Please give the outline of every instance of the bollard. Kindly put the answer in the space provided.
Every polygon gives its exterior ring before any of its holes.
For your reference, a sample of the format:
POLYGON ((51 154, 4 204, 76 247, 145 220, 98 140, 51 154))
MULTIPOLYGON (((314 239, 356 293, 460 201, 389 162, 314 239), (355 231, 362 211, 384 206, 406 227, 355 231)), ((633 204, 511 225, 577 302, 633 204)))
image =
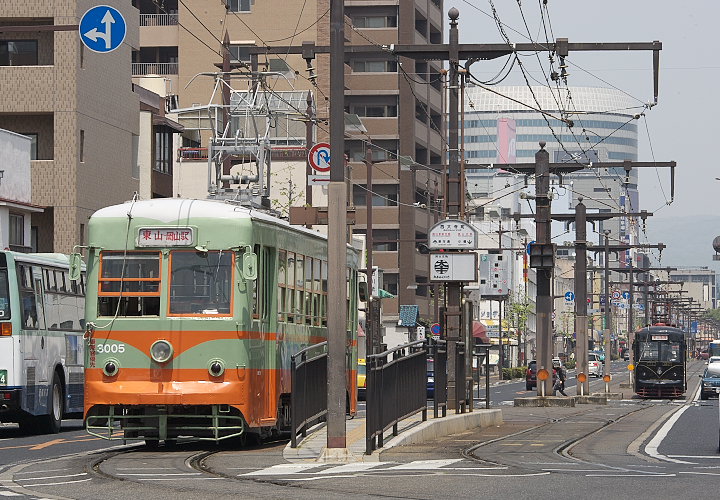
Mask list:
POLYGON ((543 368, 544 369, 540 369, 537 373, 537 378, 540 389, 541 397, 545 397, 545 380, 547 380, 549 376, 549 371, 543 368))
POLYGON ((605 392, 607 393, 611 392, 609 390, 609 383, 611 380, 611 375, 609 374, 607 374, 603 376, 603 380, 605 383, 605 392))
POLYGON ((584 384, 587 380, 587 375, 581 372, 577 376, 578 385, 580 389, 580 395, 584 397, 584 384))

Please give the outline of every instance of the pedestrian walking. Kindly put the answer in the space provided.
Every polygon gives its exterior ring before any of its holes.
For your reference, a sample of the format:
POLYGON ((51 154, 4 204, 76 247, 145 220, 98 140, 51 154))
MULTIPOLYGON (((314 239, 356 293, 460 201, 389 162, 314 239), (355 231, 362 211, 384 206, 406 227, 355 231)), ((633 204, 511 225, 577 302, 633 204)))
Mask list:
POLYGON ((562 365, 555 367, 554 370, 557 375, 553 388, 553 396, 555 396, 558 390, 564 397, 568 395, 564 392, 565 386, 566 375, 562 365))

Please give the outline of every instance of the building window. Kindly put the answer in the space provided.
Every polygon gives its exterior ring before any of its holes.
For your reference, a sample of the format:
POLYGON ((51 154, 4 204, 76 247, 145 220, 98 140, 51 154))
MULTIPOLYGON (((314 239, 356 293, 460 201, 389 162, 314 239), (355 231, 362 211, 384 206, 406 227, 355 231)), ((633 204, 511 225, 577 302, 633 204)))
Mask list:
POLYGON ((249 48, 255 46, 253 45, 243 44, 245 45, 230 45, 229 49, 231 61, 236 62, 245 62, 250 63, 251 59, 250 55, 249 48))
POLYGON ((227 9, 231 12, 251 12, 251 8, 254 3, 254 0, 226 0, 226 5, 227 9))
POLYGON ((81 128, 80 133, 80 141, 79 154, 79 158, 81 163, 84 162, 84 152, 85 132, 81 128))
POLYGON ((353 72, 390 72, 397 73, 397 61, 371 60, 357 60, 352 62, 353 72))
POLYGON ((358 16, 353 19, 353 24, 358 28, 393 28, 397 27, 397 16, 392 15, 390 16, 358 16))
POLYGON ((397 117, 397 105, 367 104, 368 105, 354 105, 350 107, 350 112, 361 117, 397 117))
POLYGON ((9 213, 9 244, 15 246, 24 246, 24 216, 20 214, 9 213))
MULTIPOLYGON (((399 194, 399 184, 374 184, 372 192, 372 206, 397 206, 399 194)), ((355 206, 366 206, 366 195, 367 191, 364 186, 354 185, 353 188, 353 201, 355 206)))
POLYGON ((165 127, 156 127, 155 132, 155 156, 153 166, 153 170, 166 174, 172 174, 173 150, 173 135, 169 128, 165 127))
POLYGON ((25 66, 38 65, 38 40, 0 40, 0 66, 25 66))

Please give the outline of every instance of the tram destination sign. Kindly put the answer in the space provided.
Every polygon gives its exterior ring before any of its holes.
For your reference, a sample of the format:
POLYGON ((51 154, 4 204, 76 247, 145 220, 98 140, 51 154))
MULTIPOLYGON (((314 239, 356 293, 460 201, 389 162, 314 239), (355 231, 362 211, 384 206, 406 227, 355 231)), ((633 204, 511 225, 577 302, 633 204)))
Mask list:
POLYGON ((447 219, 436 224, 428 231, 428 248, 432 250, 446 249, 465 250, 477 249, 478 236, 477 231, 472 225, 464 221, 455 219, 447 219))
POLYGON ((136 242, 137 247, 195 247, 195 227, 142 227, 138 229, 138 236, 136 242))

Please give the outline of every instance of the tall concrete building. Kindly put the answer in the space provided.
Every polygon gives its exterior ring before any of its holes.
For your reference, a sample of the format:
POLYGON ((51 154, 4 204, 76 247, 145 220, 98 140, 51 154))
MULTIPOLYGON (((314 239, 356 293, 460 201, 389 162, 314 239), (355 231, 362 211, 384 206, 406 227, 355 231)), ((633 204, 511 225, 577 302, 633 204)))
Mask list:
POLYGON ((66 0, 58 2, 31 0, 6 0, 0 3, 0 127, 31 138, 32 204, 44 207, 44 211, 31 214, 32 241, 37 243, 33 250, 70 252, 74 245, 84 243, 87 218, 98 208, 130 199, 139 187, 133 152, 138 133, 138 98, 132 91, 130 59, 132 48, 138 46, 137 11, 125 2, 114 2, 127 21, 128 33, 122 46, 110 53, 100 54, 85 49, 79 38, 77 26, 83 13, 98 3, 87 0, 66 0))
MULTIPOLYGON (((475 86, 467 88, 464 127, 465 156, 468 166, 466 171, 468 192, 472 198, 492 198, 500 181, 504 185, 512 173, 474 169, 472 165, 498 163, 533 162, 540 141, 544 141, 552 162, 580 163, 632 160, 637 160, 638 154, 637 124, 634 115, 639 112, 638 102, 618 90, 601 88, 571 87, 568 91, 539 86, 498 86, 492 88, 502 96, 475 86), (571 128, 558 117, 566 117, 574 122, 571 128), (540 108, 548 113, 544 115, 531 108, 540 108)), ((565 209, 576 204, 580 195, 589 212, 640 211, 636 170, 627 179, 624 169, 614 169, 591 169, 563 176, 563 186, 555 189, 561 194, 569 191, 565 209)), ((636 243, 638 229, 623 219, 615 219, 598 224, 597 230, 601 235, 604 229, 611 229, 611 238, 626 243, 636 243)), ((600 235, 590 236, 596 243, 600 242, 600 235)))
MULTIPOLYGON (((416 241, 426 239, 427 229, 440 217, 442 182, 440 171, 443 155, 441 125, 443 110, 440 62, 418 62, 386 54, 359 54, 347 61, 345 77, 345 111, 359 116, 366 133, 347 137, 348 176, 352 182, 349 200, 356 210, 355 233, 366 233, 365 191, 366 171, 363 162, 368 141, 372 141, 374 161, 373 213, 374 261, 384 272, 384 288, 398 298, 383 300, 388 325, 396 325, 399 304, 419 304, 421 317, 435 321, 427 257, 416 252, 416 241)), ((234 0, 213 3, 202 0, 166 0, 159 4, 150 0, 133 0, 139 11, 140 48, 133 53, 133 78, 158 78, 177 99, 180 110, 210 104, 214 81, 197 74, 217 71, 221 58, 220 43, 228 33, 232 61, 250 63, 249 47, 298 45, 307 40, 322 46, 329 45, 329 0, 303 2, 234 0)), ((361 45, 442 42, 443 23, 442 0, 346 0, 345 5, 347 43, 361 45)), ((313 91, 318 125, 315 132, 315 141, 328 140, 329 99, 329 55, 319 53, 312 63, 314 79, 300 55, 260 56, 259 69, 282 73, 268 79, 269 91, 313 91)), ((294 157, 294 147, 306 147, 304 126, 300 127, 278 127, 272 135, 273 155, 299 161, 304 156, 294 157)), ((185 131, 184 145, 191 148, 182 154, 187 169, 192 161, 208 163, 203 153, 209 133, 185 131)), ((304 169, 296 169, 292 186, 305 190, 304 169)), ((219 93, 211 103, 221 104, 219 93)), ((183 166, 177 175, 185 175, 183 166)), ((233 80, 234 88, 241 82, 233 80)))

